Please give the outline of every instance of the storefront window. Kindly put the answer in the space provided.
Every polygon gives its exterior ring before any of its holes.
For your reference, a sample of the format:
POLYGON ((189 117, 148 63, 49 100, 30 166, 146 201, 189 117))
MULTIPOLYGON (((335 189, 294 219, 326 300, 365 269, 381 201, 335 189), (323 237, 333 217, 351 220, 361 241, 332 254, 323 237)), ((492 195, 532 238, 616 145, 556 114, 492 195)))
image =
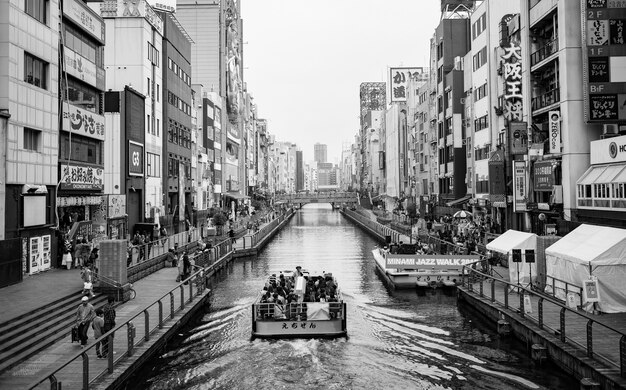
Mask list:
POLYGON ((72 134, 72 141, 71 156, 69 152, 69 134, 65 132, 61 132, 61 149, 60 158, 66 160, 88 163, 92 164, 103 165, 102 146, 102 141, 97 140, 75 134, 72 134))

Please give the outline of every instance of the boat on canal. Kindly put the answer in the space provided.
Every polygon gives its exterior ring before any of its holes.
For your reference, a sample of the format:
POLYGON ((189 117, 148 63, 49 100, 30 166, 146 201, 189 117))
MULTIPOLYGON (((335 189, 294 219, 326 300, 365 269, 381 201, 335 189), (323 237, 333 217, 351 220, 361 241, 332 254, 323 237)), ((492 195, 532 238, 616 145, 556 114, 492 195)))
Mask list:
POLYGON ((396 289, 456 287, 462 280, 463 266, 479 260, 479 256, 469 255, 444 255, 428 254, 428 248, 418 244, 392 244, 388 246, 376 248, 372 251, 377 269, 378 269, 389 286, 396 289))
POLYGON ((252 338, 329 338, 347 336, 347 321, 346 304, 343 300, 336 280, 331 273, 313 272, 298 269, 294 271, 284 271, 272 274, 267 281, 264 289, 252 306, 252 338), (268 299, 267 290, 274 289, 269 286, 279 286, 282 279, 286 281, 289 302, 278 302, 268 299), (317 299, 312 287, 306 288, 309 281, 317 282, 316 292, 321 293, 317 299))

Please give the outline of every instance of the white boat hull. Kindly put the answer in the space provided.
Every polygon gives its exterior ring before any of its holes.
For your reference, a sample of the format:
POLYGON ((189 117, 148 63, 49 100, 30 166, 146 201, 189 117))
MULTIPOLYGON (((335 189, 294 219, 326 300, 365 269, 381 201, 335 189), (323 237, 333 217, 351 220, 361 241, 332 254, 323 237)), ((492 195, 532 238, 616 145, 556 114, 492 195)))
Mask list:
POLYGON ((421 270, 410 270, 392 269, 386 268, 386 261, 384 257, 380 252, 380 249, 377 248, 372 251, 377 268, 381 273, 387 282, 394 288, 399 289, 422 288, 453 287, 461 283, 461 274, 453 272, 421 270))

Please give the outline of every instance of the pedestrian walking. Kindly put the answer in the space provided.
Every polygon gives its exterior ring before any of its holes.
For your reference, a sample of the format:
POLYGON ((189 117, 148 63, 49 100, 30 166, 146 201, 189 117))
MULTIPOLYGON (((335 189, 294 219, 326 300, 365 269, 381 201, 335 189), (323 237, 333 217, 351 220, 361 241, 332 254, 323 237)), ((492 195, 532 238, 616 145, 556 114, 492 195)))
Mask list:
MULTIPOLYGON (((94 331, 94 338, 97 340, 101 338, 104 333, 104 325, 103 310, 99 307, 95 312, 96 316, 94 318, 92 323, 92 327, 94 331)), ((97 358, 102 359, 103 355, 101 351, 101 345, 103 350, 104 346, 102 345, 103 341, 97 341, 95 346, 97 358)))
POLYGON ((81 300, 81 305, 78 306, 76 314, 76 320, 75 322, 78 329, 78 335, 82 349, 87 343, 88 336, 87 334, 89 327, 95 315, 94 307, 89 303, 89 299, 86 295, 81 300))
POLYGON ((161 226, 160 233, 161 238, 161 242, 162 246, 165 246, 167 241, 167 238, 168 234, 166 229, 165 226, 161 226))
MULTIPOLYGON (((189 257, 187 253, 185 252, 183 256, 183 262, 182 260, 183 266, 183 280, 184 280, 188 279, 191 274, 192 263, 191 262, 189 257)), ((185 282, 186 285, 189 282, 185 282)))
MULTIPOLYGON (((115 298, 112 296, 108 296, 107 303, 102 307, 103 313, 104 325, 103 330, 103 334, 108 332, 115 327, 116 312, 114 306, 115 298)), ((112 349, 113 345, 109 346, 109 341, 109 337, 102 342, 102 351, 101 353, 103 358, 108 358, 109 349, 113 350, 112 349)), ((111 334, 110 339, 113 340, 113 336, 111 334)))
POLYGON ((236 239, 234 229, 233 230, 232 226, 228 232, 229 238, 230 238, 232 243, 236 243, 236 239))
POLYGON ((63 251, 62 264, 66 266, 67 270, 71 269, 73 264, 72 255, 72 244, 70 240, 66 237, 64 240, 63 247, 63 251))
POLYGON ((93 288, 93 278, 91 269, 88 267, 83 266, 82 268, 81 266, 81 278, 83 281, 83 289, 82 294, 85 295, 89 295, 90 297, 94 297, 93 288))
POLYGON ((180 257, 177 262, 178 271, 177 282, 182 282, 180 281, 184 280, 184 263, 183 259, 185 255, 185 252, 183 251, 180 257))

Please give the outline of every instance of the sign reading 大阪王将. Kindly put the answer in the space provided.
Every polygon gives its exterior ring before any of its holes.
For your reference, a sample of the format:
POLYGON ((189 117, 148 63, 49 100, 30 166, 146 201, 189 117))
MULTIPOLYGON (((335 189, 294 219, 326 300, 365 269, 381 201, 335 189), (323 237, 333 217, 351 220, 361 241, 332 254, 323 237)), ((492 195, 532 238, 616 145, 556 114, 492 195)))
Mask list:
POLYGON ((423 268, 432 269, 459 269, 468 264, 479 260, 479 256, 467 255, 415 255, 393 254, 388 254, 386 257, 386 268, 407 269, 423 268))

